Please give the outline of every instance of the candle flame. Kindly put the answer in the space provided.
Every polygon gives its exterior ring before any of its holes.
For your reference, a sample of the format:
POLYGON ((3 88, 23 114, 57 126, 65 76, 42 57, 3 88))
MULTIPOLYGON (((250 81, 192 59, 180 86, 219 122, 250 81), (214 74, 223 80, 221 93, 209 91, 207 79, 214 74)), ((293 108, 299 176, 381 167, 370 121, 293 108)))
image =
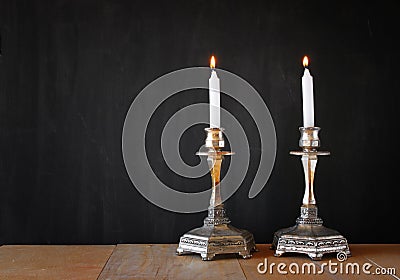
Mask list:
POLYGON ((216 61, 214 56, 212 56, 210 62, 210 68, 214 69, 216 65, 216 61))
POLYGON ((308 57, 306 56, 304 56, 303 61, 303 65, 304 67, 308 67, 309 61, 308 57))

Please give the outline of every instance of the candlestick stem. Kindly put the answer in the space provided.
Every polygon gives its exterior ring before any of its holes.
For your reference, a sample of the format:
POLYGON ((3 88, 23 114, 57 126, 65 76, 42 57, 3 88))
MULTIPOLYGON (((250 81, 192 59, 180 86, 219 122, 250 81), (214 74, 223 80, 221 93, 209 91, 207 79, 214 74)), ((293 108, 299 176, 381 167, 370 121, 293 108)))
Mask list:
POLYGON ((210 200, 210 207, 214 207, 218 206, 222 204, 222 201, 220 189, 220 176, 222 161, 222 154, 217 152, 213 153, 210 153, 207 158, 208 163, 210 168, 210 173, 212 181, 212 192, 210 200))
POLYGON ((314 177, 317 161, 317 156, 315 155, 303 155, 301 159, 305 176, 305 192, 303 197, 303 201, 302 201, 304 206, 312 205, 316 205, 316 201, 314 195, 314 177))

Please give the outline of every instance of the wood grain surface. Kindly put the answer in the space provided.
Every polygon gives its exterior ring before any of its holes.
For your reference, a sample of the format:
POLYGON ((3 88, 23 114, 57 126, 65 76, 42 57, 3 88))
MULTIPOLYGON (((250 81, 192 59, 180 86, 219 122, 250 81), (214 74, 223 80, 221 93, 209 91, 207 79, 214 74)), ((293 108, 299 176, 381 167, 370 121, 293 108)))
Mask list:
POLYGON ((214 279, 217 275, 219 279, 245 279, 245 275, 241 269, 239 262, 235 258, 227 257, 220 257, 215 261, 208 262, 202 261, 198 254, 191 255, 177 256, 175 253, 177 245, 166 244, 158 245, 147 244, 143 245, 129 245, 126 244, 117 246, 102 273, 99 279, 103 280, 114 279, 214 279))
POLYGON ((269 244, 257 244, 258 251, 253 253, 252 259, 243 259, 236 254, 219 255, 212 261, 202 261, 199 254, 191 254, 180 256, 175 255, 177 244, 120 244, 118 245, 76 245, 62 246, 40 245, 9 245, 0 247, 0 279, 97 279, 101 280, 136 279, 278 279, 384 279, 400 280, 400 244, 356 244, 350 245, 352 256, 342 262, 337 261, 335 254, 325 255, 321 261, 313 261, 303 254, 286 254, 278 258, 274 256, 269 244), (359 273, 346 272, 347 264, 357 264, 361 268, 359 273), (394 267, 396 275, 378 275, 377 272, 394 267), (362 271, 362 265, 370 263, 369 275, 362 271), (292 264, 292 272, 298 265, 300 273, 292 273, 289 268, 292 264), (266 260, 268 268, 264 273, 260 273, 256 268, 265 269, 266 260), (329 270, 329 262, 338 264, 329 270), (286 275, 278 271, 279 265, 286 275), (310 273, 307 267, 311 267, 310 273), (337 268, 336 273, 332 270, 337 268))
POLYGON ((25 280, 29 279, 52 280, 75 279, 73 280, 93 279, 97 279, 105 264, 112 253, 115 245, 64 245, 60 246, 56 245, 8 245, 0 247, 0 279, 25 280))

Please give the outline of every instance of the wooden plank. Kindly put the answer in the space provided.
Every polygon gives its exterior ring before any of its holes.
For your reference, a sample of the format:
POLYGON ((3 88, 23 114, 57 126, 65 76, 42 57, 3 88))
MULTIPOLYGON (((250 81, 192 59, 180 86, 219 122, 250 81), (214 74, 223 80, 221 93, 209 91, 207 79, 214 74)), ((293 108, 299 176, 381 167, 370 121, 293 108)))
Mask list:
POLYGON ((218 256, 212 261, 202 261, 199 254, 195 254, 178 256, 175 253, 178 244, 122 244, 117 246, 98 279, 100 280, 131 279, 214 279, 246 279, 238 262, 236 255, 218 256))
POLYGON ((71 280, 92 279, 96 279, 116 246, 112 245, 13 245, 6 245, 0 247, 0 279, 19 280, 35 279, 46 280, 58 280, 67 279, 71 280))
MULTIPOLYGON (((243 259, 235 255, 218 256, 212 261, 202 261, 198 254, 179 256, 175 256, 176 244, 121 244, 116 247, 112 245, 66 245, 62 246, 46 245, 8 245, 0 247, 0 279, 58 279, 97 279, 102 280, 113 279, 347 279, 383 279, 400 280, 400 244, 358 244, 350 245, 352 256, 342 264, 355 263, 361 266, 367 262, 372 264, 370 270, 373 274, 376 268, 395 268, 397 275, 384 275, 346 274, 343 266, 343 272, 330 273, 327 266, 321 274, 321 265, 330 261, 338 263, 335 255, 327 255, 320 261, 313 261, 303 254, 286 254, 279 258, 273 257, 273 250, 269 249, 269 244, 257 244, 259 251, 254 253, 251 259, 243 259), (292 263, 296 263, 301 268, 303 264, 314 264, 317 274, 300 273, 296 274, 291 273, 288 268, 292 263), (265 263, 266 258, 269 270, 264 274, 260 274, 257 270, 258 263, 265 263), (285 263, 287 274, 280 274, 276 268, 279 263, 285 263), (270 263, 275 263, 272 275, 270 271, 270 263)), ((259 268, 264 269, 264 265, 259 268)))
POLYGON ((382 269, 395 268, 396 272, 396 275, 384 275, 379 275, 379 279, 396 279, 400 280, 400 244, 356 244, 351 246, 352 253, 363 257, 365 262, 372 263, 373 267, 369 270, 374 272, 376 268, 379 268, 381 273, 382 269))
POLYGON ((399 268, 399 275, 400 273, 400 244, 353 244, 355 245, 350 245, 353 252, 354 251, 353 255, 361 255, 366 259, 375 262, 384 267, 394 266, 399 268))
MULTIPOLYGON (((342 263, 342 271, 340 263, 336 258, 335 254, 325 255, 321 261, 313 261, 305 255, 288 253, 278 258, 273 256, 273 250, 269 250, 270 244, 257 245, 259 252, 254 253, 252 259, 238 259, 241 267, 247 279, 311 279, 344 279, 348 280, 355 279, 365 279, 367 278, 376 279, 374 273, 376 268, 380 266, 387 268, 393 267, 396 268, 397 275, 393 276, 385 275, 379 275, 379 279, 390 279, 392 280, 399 279, 400 269, 400 245, 396 244, 378 245, 373 244, 363 245, 350 245, 352 256, 342 263), (306 266, 306 273, 302 273, 302 265, 307 264, 314 263, 316 268, 316 274, 309 274, 306 266), (360 274, 352 273, 351 266, 348 266, 349 273, 346 273, 346 265, 349 263, 357 263, 360 268, 360 274), (260 263, 264 263, 267 258, 268 269, 264 275, 258 272, 257 267, 260 263), (362 265, 367 262, 373 264, 369 269, 372 275, 367 275, 362 272, 362 265), (296 263, 300 269, 300 274, 290 272, 289 267, 292 263, 296 263), (338 269, 336 273, 330 273, 328 266, 330 261, 339 265, 332 267, 332 271, 336 266, 338 269), (277 267, 279 263, 283 263, 287 266, 283 269, 288 274, 282 274, 278 272, 277 267), (271 275, 270 264, 275 263, 271 275), (322 267, 323 262, 327 264, 326 266, 322 267), (322 272, 321 268, 325 269, 322 272)), ((264 269, 265 265, 259 268, 264 269)))

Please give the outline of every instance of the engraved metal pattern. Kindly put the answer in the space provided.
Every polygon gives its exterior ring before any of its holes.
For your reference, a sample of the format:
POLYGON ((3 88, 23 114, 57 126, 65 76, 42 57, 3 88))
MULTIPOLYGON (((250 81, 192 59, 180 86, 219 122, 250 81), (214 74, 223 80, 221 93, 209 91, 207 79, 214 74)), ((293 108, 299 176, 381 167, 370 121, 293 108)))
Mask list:
POLYGON ((271 248, 275 250, 274 255, 278 257, 287 252, 291 252, 307 254, 312 260, 320 260, 324 254, 329 253, 342 252, 349 256, 351 255, 347 240, 337 231, 326 227, 322 225, 323 223, 322 219, 318 217, 318 209, 316 205, 316 201, 314 195, 314 178, 318 155, 329 155, 329 152, 316 150, 320 147, 320 141, 318 135, 320 127, 308 127, 306 128, 300 127, 301 136, 299 141, 299 145, 302 149, 302 151, 289 152, 293 155, 300 155, 305 175, 305 189, 300 214, 296 221, 296 225, 291 227, 275 231, 271 248))
POLYGON ((318 214, 318 208, 316 207, 308 207, 302 206, 301 208, 301 212, 300 217, 297 218, 296 223, 299 224, 321 224, 323 223, 322 219, 318 217, 317 212, 318 214))
POLYGON ((183 235, 180 239, 179 245, 176 252, 179 255, 190 253, 197 253, 201 254, 202 260, 212 260, 216 254, 220 254, 237 253, 244 258, 250 258, 252 251, 256 250, 255 242, 252 234, 246 230, 236 228, 230 224, 231 222, 227 216, 226 211, 222 203, 220 188, 220 174, 223 157, 234 153, 220 150, 224 147, 224 142, 222 129, 214 128, 206 128, 207 135, 206 142, 206 147, 209 148, 208 152, 198 152, 197 155, 207 155, 207 160, 210 168, 210 172, 212 180, 212 192, 210 200, 210 205, 208 209, 208 215, 204 220, 203 226, 192 230, 183 235))

